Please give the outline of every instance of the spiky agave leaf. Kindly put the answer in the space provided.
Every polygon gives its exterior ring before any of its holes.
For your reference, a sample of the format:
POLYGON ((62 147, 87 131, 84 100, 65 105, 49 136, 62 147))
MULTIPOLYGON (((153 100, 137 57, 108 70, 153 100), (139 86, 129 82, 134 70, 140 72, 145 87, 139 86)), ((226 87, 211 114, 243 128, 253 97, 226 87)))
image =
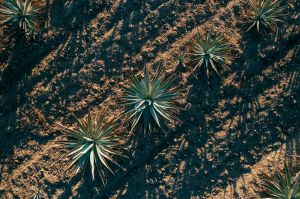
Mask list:
POLYGON ((173 56, 177 61, 178 59, 178 63, 179 65, 184 67, 185 69, 186 67, 186 66, 185 62, 188 57, 187 57, 185 52, 181 51, 177 54, 174 54, 173 56))
POLYGON ((39 19, 41 9, 42 8, 34 4, 34 0, 4 0, 4 2, 0 3, 0 15, 1 15, 3 19, 0 23, 2 25, 7 25, 11 24, 18 27, 23 30, 28 35, 33 33, 34 32, 39 19))
POLYGON ((266 176, 262 185, 267 195, 268 195, 272 198, 281 199, 295 199, 300 198, 300 177, 299 173, 293 180, 293 178, 290 171, 286 165, 284 170, 284 174, 278 173, 277 173, 272 177, 266 176))
POLYGON ((230 58, 229 52, 230 50, 230 45, 226 43, 224 38, 221 34, 217 34, 214 38, 209 32, 205 38, 206 39, 201 39, 201 37, 199 33, 198 38, 192 40, 193 42, 193 46, 191 54, 190 52, 191 60, 191 61, 195 63, 195 68, 194 66, 193 71, 203 66, 205 67, 207 77, 209 77, 209 71, 211 67, 218 75, 220 75, 218 71, 217 66, 220 66, 224 64, 225 60, 230 58))
POLYGON ((34 199, 40 199, 44 198, 43 195, 37 192, 33 194, 31 198, 34 199))
POLYGON ((103 181, 104 171, 104 167, 108 169, 112 173, 114 173, 108 163, 111 162, 116 165, 120 166, 112 157, 113 155, 124 156, 118 149, 120 147, 120 143, 118 137, 114 136, 113 133, 118 127, 117 123, 114 121, 105 124, 104 119, 104 115, 97 116, 93 120, 89 111, 87 118, 80 120, 76 118, 76 128, 70 128, 60 125, 62 131, 66 132, 68 136, 68 140, 62 142, 66 147, 71 149, 67 156, 71 157, 71 162, 68 167, 68 169, 75 166, 77 174, 81 169, 84 172, 88 164, 90 166, 91 172, 93 179, 95 179, 95 171, 99 171, 98 172, 103 181))
POLYGON ((40 199, 45 198, 44 193, 43 195, 37 187, 35 187, 33 191, 33 193, 30 198, 33 199, 40 199))
POLYGON ((145 133, 147 131, 152 132, 154 126, 161 128, 165 127, 170 122, 176 120, 175 114, 176 110, 180 109, 178 105, 174 102, 174 98, 178 95, 178 90, 175 88, 173 88, 175 79, 173 75, 172 77, 166 78, 162 75, 160 70, 156 71, 154 78, 151 78, 149 72, 145 67, 144 74, 144 79, 139 79, 132 74, 130 78, 131 82, 130 86, 125 88, 124 104, 126 108, 124 114, 128 115, 128 119, 132 121, 132 130, 139 125, 140 125, 145 133))
POLYGON ((283 22, 281 18, 285 16, 283 12, 286 8, 286 6, 281 6, 282 0, 255 0, 257 1, 253 1, 250 5, 250 8, 247 15, 250 23, 251 24, 248 29, 248 31, 254 27, 256 27, 256 29, 259 33, 263 28, 270 28, 274 30, 277 26, 278 21, 279 22, 283 22))

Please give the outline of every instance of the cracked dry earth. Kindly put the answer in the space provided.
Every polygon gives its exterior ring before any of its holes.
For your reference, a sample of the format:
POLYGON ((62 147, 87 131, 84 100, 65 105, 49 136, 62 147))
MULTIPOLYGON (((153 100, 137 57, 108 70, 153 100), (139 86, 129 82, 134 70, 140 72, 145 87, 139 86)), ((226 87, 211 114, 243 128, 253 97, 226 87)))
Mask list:
MULTIPOLYGON (((218 198, 223 199, 260 197, 259 177, 262 172, 272 173, 283 166, 284 160, 289 159, 297 165, 299 161, 290 155, 299 155, 299 100, 300 30, 299 23, 300 2, 296 0, 286 0, 289 6, 288 15, 278 34, 277 43, 271 35, 264 39, 246 32, 243 16, 246 6, 246 0, 166 0, 126 1, 116 0, 107 5, 95 1, 79 0, 75 1, 52 0, 47 3, 41 1, 47 8, 48 17, 36 39, 26 44, 8 37, 5 28, 1 29, 0 64, 1 75, 0 84, 0 158, 0 198, 30 198, 36 189, 46 198, 218 198), (173 125, 168 132, 154 135, 138 140, 140 144, 127 146, 126 155, 130 158, 118 160, 125 170, 117 169, 115 176, 108 173, 106 185, 74 175, 74 171, 64 171, 69 161, 64 155, 68 152, 57 143, 66 137, 55 128, 55 123, 59 122, 70 125, 74 124, 73 113, 79 117, 84 117, 89 110, 98 111, 104 110, 111 115, 119 115, 121 111, 119 104, 122 93, 121 86, 128 81, 127 76, 128 72, 140 73, 145 66, 152 68, 162 67, 167 74, 177 73, 179 77, 178 86, 185 88, 185 92, 178 101, 186 109, 179 114, 181 122, 173 125), (198 34, 203 35, 207 32, 222 32, 233 47, 233 59, 226 64, 231 70, 222 70, 221 77, 211 76, 208 85, 203 72, 196 77, 189 68, 183 68, 173 56, 180 51, 189 50, 191 39, 198 34)), ((125 127, 117 133, 131 141, 140 135, 128 134, 129 127, 125 127)))

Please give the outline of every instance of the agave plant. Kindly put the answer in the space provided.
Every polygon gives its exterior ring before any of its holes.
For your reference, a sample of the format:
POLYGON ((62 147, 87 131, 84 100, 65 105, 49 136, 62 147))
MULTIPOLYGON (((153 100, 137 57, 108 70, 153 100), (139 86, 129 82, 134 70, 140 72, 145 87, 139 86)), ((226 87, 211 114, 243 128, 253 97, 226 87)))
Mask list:
POLYGON ((11 24, 18 27, 24 31, 26 35, 32 34, 35 30, 40 14, 41 7, 38 6, 34 4, 34 0, 25 0, 25 2, 22 1, 24 0, 4 0, 0 5, 0 15, 2 16, 3 20, 1 21, 1 25, 7 25, 11 24))
POLYGON ((249 19, 251 25, 248 29, 248 31, 254 27, 256 27, 256 28, 259 33, 261 29, 266 28, 270 28, 274 30, 276 27, 277 22, 282 22, 281 18, 284 16, 283 12, 286 8, 285 6, 281 6, 282 0, 255 0, 257 1, 251 3, 249 11, 247 15, 249 19))
POLYGON ((144 71, 144 79, 139 79, 133 75, 131 75, 131 85, 125 88, 125 92, 124 103, 126 108, 124 113, 128 116, 129 120, 132 120, 132 131, 135 127, 140 126, 143 130, 145 134, 147 131, 152 132, 154 126, 155 127, 162 128, 167 126, 167 123, 176 120, 175 114, 176 110, 180 109, 178 105, 174 102, 174 98, 180 93, 176 88, 173 88, 175 78, 172 76, 168 78, 164 78, 160 70, 156 71, 154 78, 151 78, 149 73, 146 68, 144 71))
POLYGON ((43 195, 37 192, 36 192, 30 197, 33 199, 40 199, 44 198, 43 195))
POLYGON ((218 71, 217 66, 221 66, 225 61, 225 60, 229 58, 230 45, 228 44, 224 41, 224 37, 222 35, 218 34, 214 37, 213 38, 211 34, 207 34, 206 38, 205 39, 201 39, 199 34, 198 38, 194 39, 193 40, 193 46, 191 54, 190 52, 191 60, 191 61, 195 63, 195 67, 194 67, 193 71, 203 66, 204 65, 206 72, 207 77, 209 77, 209 70, 210 66, 218 75, 220 75, 218 71))
POLYGON ((97 116, 93 120, 90 113, 88 113, 87 119, 80 120, 76 118, 76 128, 70 128, 60 125, 62 131, 66 132, 69 138, 69 139, 63 142, 66 146, 72 150, 66 155, 71 157, 71 162, 67 169, 68 169, 74 166, 76 167, 76 174, 81 170, 85 171, 86 167, 89 165, 93 179, 95 179, 95 170, 97 170, 103 182, 104 171, 104 167, 108 169, 112 173, 114 173, 107 162, 111 162, 119 166, 120 166, 112 157, 112 155, 124 156, 117 149, 120 145, 119 139, 112 134, 118 127, 117 123, 113 121, 106 124, 104 122, 104 115, 97 116))
POLYGON ((294 179, 291 175, 291 173, 287 166, 285 166, 284 173, 283 175, 279 173, 278 173, 273 177, 266 176, 265 181, 264 179, 263 187, 267 195, 271 197, 271 198, 282 199, 299 199, 300 197, 300 177, 299 173, 294 179))
POLYGON ((185 53, 186 52, 181 52, 183 51, 179 52, 180 53, 176 54, 173 55, 176 60, 178 61, 178 65, 183 67, 186 68, 186 66, 185 62, 187 58, 187 57, 185 53))

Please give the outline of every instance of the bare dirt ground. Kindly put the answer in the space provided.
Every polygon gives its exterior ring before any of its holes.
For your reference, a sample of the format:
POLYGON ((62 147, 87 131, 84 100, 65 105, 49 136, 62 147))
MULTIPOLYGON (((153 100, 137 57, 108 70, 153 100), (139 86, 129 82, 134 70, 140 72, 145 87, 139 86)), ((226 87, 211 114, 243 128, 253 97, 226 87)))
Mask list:
MULTIPOLYGON (((259 176, 261 172, 273 172, 282 167, 284 160, 292 154, 299 155, 300 69, 300 2, 296 0, 285 0, 289 6, 288 15, 278 34, 278 42, 274 42, 275 36, 262 37, 246 31, 243 15, 247 1, 241 0, 158 0, 130 1, 116 0, 109 4, 105 4, 95 1, 79 0, 75 1, 51 0, 48 5, 42 2, 48 9, 47 23, 42 24, 41 31, 35 39, 26 44, 16 39, 3 27, 1 31, 0 58, 0 198, 30 198, 36 188, 47 198, 223 198, 259 198, 259 176), (130 158, 118 160, 126 170, 117 169, 116 175, 107 174, 107 183, 104 187, 100 182, 74 175, 73 171, 65 171, 68 161, 65 157, 66 150, 57 143, 66 137, 54 127, 56 122, 72 125, 74 121, 72 113, 83 118, 90 109, 94 111, 106 110, 110 115, 119 115, 121 108, 119 102, 122 92, 121 87, 127 80, 127 73, 131 71, 138 73, 146 66, 151 68, 162 67, 167 74, 177 73, 179 77, 178 84, 185 89, 184 96, 177 101, 187 109, 179 114, 181 121, 166 133, 140 137, 139 142, 136 146, 128 144, 126 154, 130 158), (186 68, 181 67, 172 55, 190 48, 190 40, 199 33, 203 35, 207 32, 222 32, 234 49, 232 53, 234 59, 226 64, 231 69, 222 71, 222 77, 211 76, 208 85, 204 74, 200 71, 197 77, 186 68)), ((124 139, 132 140, 140 135, 127 134, 128 128, 122 128, 119 133, 124 135, 124 139)), ((298 160, 292 159, 296 166, 298 160)))

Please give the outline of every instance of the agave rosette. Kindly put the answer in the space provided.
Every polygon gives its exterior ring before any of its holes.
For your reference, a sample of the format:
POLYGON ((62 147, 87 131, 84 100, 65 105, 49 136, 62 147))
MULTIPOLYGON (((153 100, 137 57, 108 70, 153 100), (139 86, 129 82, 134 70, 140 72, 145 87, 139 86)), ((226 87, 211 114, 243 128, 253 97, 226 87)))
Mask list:
POLYGON ((194 71, 199 68, 203 66, 205 67, 205 69, 207 77, 209 77, 209 72, 211 67, 219 76, 218 66, 222 66, 222 64, 224 68, 229 68, 224 65, 225 60, 230 58, 229 52, 230 50, 230 45, 226 43, 224 38, 221 34, 217 34, 214 38, 209 32, 205 38, 206 39, 201 39, 199 33, 198 38, 194 39, 193 40, 193 46, 192 50, 190 54, 191 58, 191 61, 196 64, 195 65, 192 71, 194 71))
POLYGON ((126 108, 124 114, 128 115, 128 119, 132 121, 132 130, 140 125, 144 132, 148 131, 152 133, 153 127, 163 128, 167 126, 171 122, 177 120, 176 116, 176 111, 181 108, 175 103, 174 98, 179 94, 177 89, 174 86, 175 77, 173 76, 166 78, 162 75, 160 70, 156 71, 154 78, 151 78, 149 73, 147 69, 144 70, 144 78, 139 79, 132 74, 130 78, 131 82, 130 86, 125 88, 124 104, 126 108))
POLYGON ((71 162, 67 169, 74 167, 76 168, 76 173, 82 170, 84 172, 89 164, 93 179, 95 179, 95 171, 98 172, 102 180, 104 176, 104 168, 108 169, 112 173, 114 173, 109 165, 109 161, 114 164, 120 166, 113 158, 114 155, 121 156, 125 156, 117 149, 120 149, 120 142, 118 137, 113 134, 118 127, 117 123, 114 120, 106 124, 104 121, 104 115, 97 116, 94 120, 89 112, 87 119, 82 119, 80 120, 76 118, 76 128, 71 128, 60 125, 62 131, 66 132, 68 139, 62 142, 65 146, 72 150, 66 155, 71 158, 71 162))
POLYGON ((2 25, 7 25, 11 24, 18 27, 23 30, 27 34, 32 34, 34 31, 38 23, 41 9, 41 7, 34 4, 34 0, 25 0, 23 3, 23 0, 4 0, 0 5, 0 14, 3 20, 0 23, 2 25))
POLYGON ((250 3, 250 8, 247 15, 251 24, 248 29, 249 30, 255 27, 258 32, 262 31, 260 30, 262 29, 269 28, 273 30, 277 27, 277 23, 279 22, 283 22, 281 18, 285 16, 284 11, 286 8, 286 6, 281 6, 282 0, 258 0, 250 3))
POLYGON ((264 182, 262 185, 263 189, 264 189, 266 194, 271 198, 278 199, 295 199, 300 198, 300 177, 299 173, 294 179, 292 176, 290 171, 287 166, 285 166, 284 173, 285 174, 277 173, 271 177, 267 176, 265 177, 264 182))

